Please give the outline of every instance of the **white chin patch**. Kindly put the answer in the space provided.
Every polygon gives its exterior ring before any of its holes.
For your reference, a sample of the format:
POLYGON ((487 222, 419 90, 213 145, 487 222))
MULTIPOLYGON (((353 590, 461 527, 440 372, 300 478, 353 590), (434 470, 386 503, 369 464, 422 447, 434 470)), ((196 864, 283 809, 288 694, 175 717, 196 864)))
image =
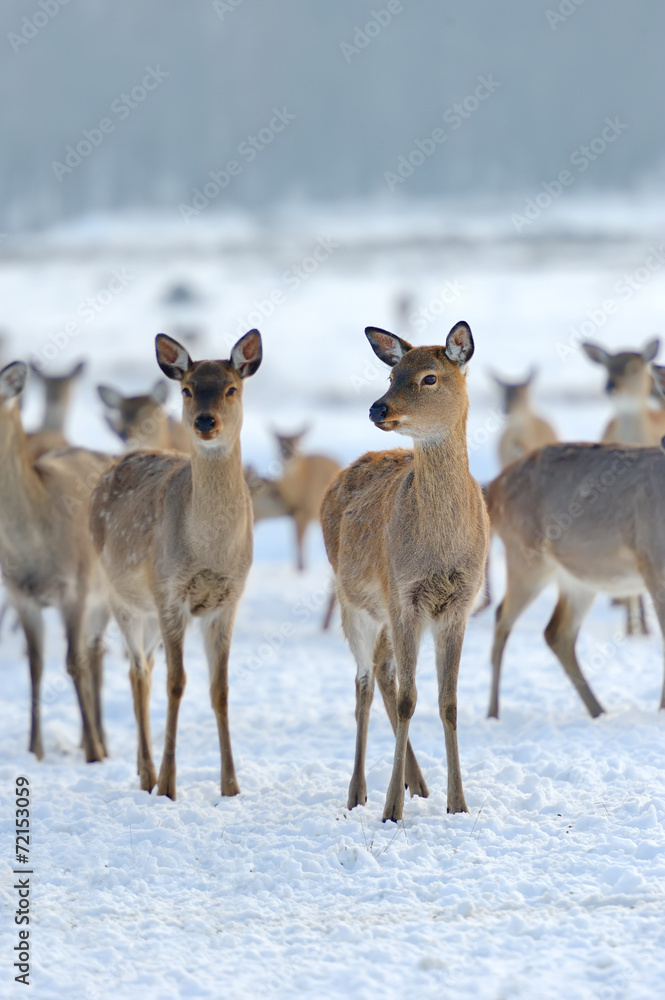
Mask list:
POLYGON ((223 451, 227 450, 224 440, 219 437, 207 440, 197 437, 196 445, 199 450, 207 452, 223 451))

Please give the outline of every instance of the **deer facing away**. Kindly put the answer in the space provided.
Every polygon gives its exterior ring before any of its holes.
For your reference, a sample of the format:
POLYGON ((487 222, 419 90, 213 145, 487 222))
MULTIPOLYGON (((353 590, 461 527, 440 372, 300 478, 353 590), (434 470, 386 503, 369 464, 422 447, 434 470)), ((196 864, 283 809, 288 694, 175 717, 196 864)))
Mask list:
POLYGON ((402 818, 405 782, 412 794, 428 796, 428 789, 408 739, 409 725, 416 703, 416 660, 422 634, 427 627, 434 632, 439 693, 439 710, 444 729, 448 771, 448 812, 466 811, 457 743, 457 677, 466 622, 482 582, 489 537, 489 526, 481 489, 469 472, 466 438, 468 399, 464 372, 475 347, 468 324, 460 322, 451 330, 445 346, 417 347, 385 331, 369 327, 365 332, 376 355, 392 369, 390 389, 370 408, 370 418, 379 429, 412 436, 414 449, 368 453, 340 473, 329 489, 321 507, 326 550, 334 570, 344 630, 356 662, 356 757, 348 797, 349 809, 366 801, 365 760, 369 714, 376 676, 396 738, 393 769, 383 815, 384 821, 402 818))
POLYGON ((125 396, 108 385, 97 385, 97 391, 107 410, 105 417, 108 426, 116 433, 129 449, 143 448, 171 450, 190 453, 190 440, 182 424, 169 416, 163 408, 168 398, 168 384, 159 379, 148 394, 136 396, 125 396))
POLYGON ((46 375, 35 366, 31 365, 31 371, 41 382, 45 395, 45 403, 41 426, 38 430, 27 435, 28 452, 33 460, 50 450, 68 446, 65 434, 65 425, 71 402, 71 395, 75 381, 80 377, 85 368, 85 362, 79 362, 68 372, 59 376, 46 375))
POLYGON ((181 384, 184 426, 190 440, 191 456, 167 452, 136 451, 125 456, 100 480, 91 503, 91 531, 108 582, 111 606, 126 643, 130 659, 130 674, 138 732, 138 766, 141 788, 150 792, 157 781, 150 740, 149 702, 154 653, 161 639, 166 652, 168 705, 164 749, 158 783, 158 794, 176 796, 176 739, 178 712, 186 681, 183 657, 184 629, 192 618, 200 618, 210 674, 211 699, 218 725, 221 759, 221 794, 234 795, 239 792, 233 761, 228 718, 228 657, 235 614, 252 560, 252 509, 241 461, 240 437, 244 380, 258 370, 262 354, 260 333, 253 329, 237 342, 228 361, 192 361, 184 346, 160 333, 156 339, 157 360, 165 375, 181 384))
POLYGON ((74 683, 83 722, 83 743, 88 762, 101 760, 105 754, 101 714, 102 637, 109 617, 101 574, 87 528, 87 511, 90 493, 111 459, 83 449, 70 448, 42 456, 34 463, 30 457, 17 403, 27 378, 27 366, 17 361, 0 371, 0 563, 10 603, 16 610, 26 638, 32 689, 32 717, 29 749, 41 760, 43 756, 40 709, 40 695, 43 665, 43 608, 58 608, 65 628, 67 643, 66 665, 74 683))
MULTIPOLYGON (((660 448, 622 448, 603 445, 563 444, 544 448, 507 467, 488 487, 487 500, 493 530, 502 538, 506 551, 507 580, 505 597, 497 612, 492 655, 492 684, 488 716, 498 718, 500 673, 507 639, 518 617, 549 583, 557 582, 560 597, 544 635, 548 642, 593 718, 604 711, 582 673, 575 650, 578 633, 598 591, 616 595, 637 595, 647 590, 653 598, 661 629, 665 637, 665 514, 661 503, 665 493, 665 456, 660 448)), ((660 707, 665 709, 665 684, 660 707)))

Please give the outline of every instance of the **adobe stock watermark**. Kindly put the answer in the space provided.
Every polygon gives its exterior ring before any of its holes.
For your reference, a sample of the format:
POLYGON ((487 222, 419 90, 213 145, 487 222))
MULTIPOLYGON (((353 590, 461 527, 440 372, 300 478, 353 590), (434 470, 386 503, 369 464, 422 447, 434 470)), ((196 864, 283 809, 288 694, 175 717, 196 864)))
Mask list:
MULTIPOLYGON (((282 273, 280 282, 291 292, 296 291, 318 271, 322 264, 328 261, 340 244, 329 236, 320 238, 317 242, 305 256, 282 273)), ((286 301, 287 293, 280 288, 275 288, 264 298, 254 300, 252 309, 248 314, 237 317, 236 333, 240 335, 253 327, 260 325, 263 320, 273 315, 276 309, 286 301)), ((228 345, 233 346, 234 341, 228 345)))
MULTIPOLYGON (((340 49, 347 64, 351 62, 353 56, 358 55, 369 46, 373 39, 377 37, 382 31, 392 23, 394 17, 400 15, 405 9, 401 0, 389 0, 384 8, 371 10, 369 19, 363 26, 355 25, 352 44, 345 41, 340 43, 340 49)), ((408 0, 409 4, 414 0, 408 0)))
POLYGON ((576 13, 578 8, 584 4, 587 0, 562 0, 556 10, 549 9, 545 11, 545 16, 552 30, 556 31, 559 24, 565 23, 572 15, 576 13))
POLYGON ((220 20, 223 22, 226 14, 234 12, 245 0, 213 0, 212 6, 220 20))
POLYGON ((124 121, 139 105, 145 101, 149 93, 157 89, 169 73, 160 69, 159 63, 155 68, 146 65, 146 73, 139 84, 133 87, 129 93, 123 93, 111 103, 110 110, 117 120, 104 116, 93 129, 83 129, 81 134, 83 138, 78 141, 75 147, 70 144, 65 149, 64 162, 52 160, 51 167, 60 184, 65 177, 70 174, 104 142, 106 136, 114 132, 118 121, 124 121))
MULTIPOLYGON (((414 146, 411 152, 398 156, 396 171, 384 171, 384 179, 390 191, 394 192, 399 185, 409 178, 443 145, 448 141, 449 133, 445 128, 437 127, 432 130, 430 134, 423 139, 414 139, 414 146)), ((479 76, 477 85, 472 94, 467 95, 462 101, 454 104, 443 113, 442 118, 445 123, 450 126, 450 131, 457 131, 496 91, 502 84, 498 81, 494 80, 492 74, 488 76, 479 76)))
POLYGON ((31 15, 24 16, 21 21, 21 26, 18 32, 9 32, 7 38, 15 54, 19 53, 23 46, 27 45, 60 12, 61 7, 68 5, 71 0, 38 0, 37 6, 31 15))
POLYGON ((77 319, 69 321, 59 330, 49 334, 48 341, 38 350, 31 351, 31 362, 39 372, 43 371, 53 359, 68 347, 70 343, 84 332, 86 326, 94 322, 97 317, 105 311, 136 277, 127 267, 112 270, 110 279, 106 286, 99 290, 93 295, 87 297, 78 304, 75 310, 77 319))
POLYGON ((636 293, 640 291, 665 264, 665 244, 661 243, 658 247, 650 247, 644 263, 632 272, 625 274, 615 282, 612 290, 615 297, 608 297, 598 307, 586 310, 585 318, 579 327, 571 326, 569 339, 565 342, 559 341, 555 344, 558 357, 566 361, 579 352, 582 343, 596 334, 598 330, 605 326, 608 319, 616 314, 624 304, 631 300, 636 293))
MULTIPOLYGON (((192 204, 180 203, 178 208, 184 222, 190 222, 195 218, 230 185, 232 178, 239 176, 243 170, 243 165, 239 160, 231 159, 219 171, 209 171, 208 175, 210 179, 201 188, 197 187, 192 190, 192 204)), ((237 152, 247 165, 251 163, 270 145, 278 134, 284 131, 297 116, 289 112, 284 105, 282 108, 273 107, 273 113, 268 123, 258 131, 256 135, 250 135, 238 145, 237 152)))
MULTIPOLYGON (((511 214, 511 221, 517 232, 521 232, 525 227, 530 226, 561 196, 564 190, 575 183, 576 175, 567 169, 562 169, 555 180, 541 183, 542 190, 533 197, 526 199, 523 212, 511 214)), ((587 145, 582 145, 570 154, 569 163, 576 168, 578 175, 583 173, 629 128, 628 124, 622 123, 618 117, 612 118, 607 117, 602 131, 587 145)))

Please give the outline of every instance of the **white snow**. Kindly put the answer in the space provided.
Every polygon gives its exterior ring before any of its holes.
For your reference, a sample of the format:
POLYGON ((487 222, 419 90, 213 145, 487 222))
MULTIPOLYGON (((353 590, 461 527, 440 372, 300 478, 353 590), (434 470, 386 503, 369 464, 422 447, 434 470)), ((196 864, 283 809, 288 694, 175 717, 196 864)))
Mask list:
MULTIPOLYGON (((394 740, 378 694, 368 741, 368 805, 349 813, 345 806, 354 753, 354 666, 337 621, 328 635, 319 631, 331 577, 319 534, 311 531, 308 572, 296 574, 288 522, 257 525, 254 564, 239 613, 231 656, 230 719, 240 797, 224 800, 219 793, 219 748, 200 636, 194 628, 187 640, 187 686, 179 718, 177 802, 139 792, 128 667, 117 628, 108 629, 104 700, 110 759, 87 766, 78 745, 80 724, 58 621, 48 612, 43 718, 46 759, 40 764, 28 753, 29 685, 23 638, 5 621, 0 642, 0 902, 0 997, 23 996, 11 967, 18 928, 14 926, 14 778, 26 774, 31 785, 31 991, 40 1000, 118 998, 426 998, 651 1000, 662 995, 665 955, 665 714, 658 713, 663 667, 662 645, 654 618, 649 639, 624 640, 622 612, 601 595, 583 629, 578 648, 586 674, 608 715, 592 722, 541 635, 555 599, 549 591, 518 621, 506 653, 500 722, 486 720, 493 610, 469 621, 459 680, 459 743, 469 815, 446 815, 446 771, 431 641, 425 640, 418 665, 418 703, 410 734, 432 796, 406 802, 403 825, 381 824, 394 740)), ((595 228, 613 236, 612 248, 579 254, 574 240, 552 256, 518 259, 484 250, 483 239, 501 227, 495 218, 472 220, 474 253, 409 247, 361 256, 347 246, 363 232, 359 221, 330 217, 292 224, 289 249, 218 255, 212 227, 195 259, 172 238, 170 256, 121 255, 139 231, 116 224, 108 253, 85 255, 86 232, 49 234, 48 252, 7 258, 0 268, 6 362, 42 350, 71 321, 81 325, 52 362, 53 373, 86 355, 91 365, 76 393, 69 437, 78 442, 116 450, 93 388, 101 380, 125 392, 148 390, 159 374, 154 356, 155 332, 173 333, 177 319, 160 300, 169 281, 190 280, 203 296, 201 341, 189 347, 193 357, 220 356, 253 324, 264 334, 264 365, 245 386, 244 458, 263 472, 275 467, 269 424, 288 431, 312 422, 306 445, 347 462, 368 448, 398 447, 404 442, 371 426, 366 409, 386 388, 388 371, 373 355, 362 330, 370 324, 398 332, 393 300, 412 292, 416 309, 443 310, 407 335, 415 344, 442 343, 454 321, 469 321, 477 347, 467 375, 472 404, 469 431, 472 470, 483 481, 494 475, 501 415, 488 370, 516 378, 538 364, 535 406, 568 439, 597 439, 609 415, 600 372, 570 340, 584 322, 597 323, 582 335, 614 349, 641 345, 654 336, 665 299, 665 269, 656 270, 625 300, 613 288, 643 264, 654 238, 648 213, 620 209, 595 228), (294 290, 281 277, 321 237, 339 234, 340 247, 294 290), (124 267, 134 276, 89 323, 76 310, 124 267), (283 295, 267 317, 255 317, 276 290, 283 295), (451 303, 439 296, 447 280, 461 289, 451 303), (613 296, 619 305, 610 315, 602 304, 613 296)), ((158 655, 152 695, 153 745, 159 760, 165 725, 164 663, 158 655)), ((408 234, 408 218, 370 224, 373 242, 408 234)), ((594 211, 578 206, 568 220, 571 228, 593 229, 594 211)), ((492 554, 495 600, 502 596, 502 558, 498 542, 492 554)), ((37 420, 40 399, 33 384, 24 411, 28 427, 37 420)), ((255 235, 235 218, 228 239, 252 243, 255 235)), ((103 244, 104 226, 92 220, 89 230, 103 244)))

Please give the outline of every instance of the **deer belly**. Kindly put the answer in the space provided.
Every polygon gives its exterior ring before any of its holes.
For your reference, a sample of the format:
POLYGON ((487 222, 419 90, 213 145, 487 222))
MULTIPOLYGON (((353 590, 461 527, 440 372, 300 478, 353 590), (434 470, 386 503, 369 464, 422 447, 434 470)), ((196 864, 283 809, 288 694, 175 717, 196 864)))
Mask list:
POLYGON ((227 603, 233 592, 234 588, 231 580, 210 570, 201 570, 184 582, 181 593, 181 599, 193 617, 205 615, 218 609, 227 603))

